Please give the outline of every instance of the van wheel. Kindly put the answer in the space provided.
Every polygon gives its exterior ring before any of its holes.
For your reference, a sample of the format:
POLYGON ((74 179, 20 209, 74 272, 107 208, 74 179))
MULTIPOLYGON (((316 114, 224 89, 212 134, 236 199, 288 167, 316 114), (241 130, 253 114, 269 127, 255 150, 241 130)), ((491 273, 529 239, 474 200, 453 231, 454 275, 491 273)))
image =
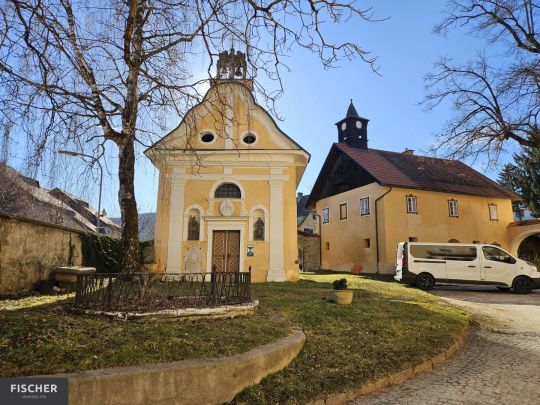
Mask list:
POLYGON ((417 277, 415 282, 416 286, 422 290, 427 291, 432 289, 435 283, 435 281, 432 275, 428 273, 422 273, 417 276, 417 277))
POLYGON ((518 277, 513 281, 512 288, 514 293, 519 294, 527 294, 531 292, 533 288, 533 284, 531 280, 529 278, 525 277, 518 277))

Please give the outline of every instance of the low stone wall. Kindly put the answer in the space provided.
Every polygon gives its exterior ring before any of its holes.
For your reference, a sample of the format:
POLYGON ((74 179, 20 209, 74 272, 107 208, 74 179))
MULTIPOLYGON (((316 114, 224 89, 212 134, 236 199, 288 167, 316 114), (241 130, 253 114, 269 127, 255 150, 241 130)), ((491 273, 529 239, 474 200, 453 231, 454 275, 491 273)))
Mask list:
POLYGON ((298 232, 298 249, 303 251, 303 266, 302 271, 313 271, 320 268, 321 265, 320 260, 320 236, 317 234, 311 234, 299 231, 298 232))
POLYGON ((297 356, 305 341, 305 335, 298 331, 273 343, 261 346, 243 354, 225 358, 210 360, 190 360, 132 367, 104 369, 54 376, 69 379, 69 403, 78 405, 93 404, 129 405, 144 404, 218 404, 231 401, 239 392, 248 386, 259 383, 262 378, 284 368, 297 356))
POLYGON ((75 265, 82 265, 81 242, 77 231, 67 228, 29 219, 25 219, 0 213, 0 294, 8 294, 31 290, 40 280, 48 279, 51 271, 58 266, 75 265))

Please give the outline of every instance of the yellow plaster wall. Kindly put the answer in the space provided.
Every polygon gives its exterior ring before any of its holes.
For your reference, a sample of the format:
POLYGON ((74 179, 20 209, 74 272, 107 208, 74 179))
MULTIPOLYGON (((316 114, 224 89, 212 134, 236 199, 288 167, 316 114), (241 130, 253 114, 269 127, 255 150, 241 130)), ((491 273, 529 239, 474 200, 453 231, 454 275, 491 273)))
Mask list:
POLYGON ((289 180, 285 182, 283 191, 284 195, 284 265, 287 280, 299 280, 298 252, 297 237, 297 222, 296 199, 296 171, 294 167, 289 167, 285 173, 289 176, 289 180))
POLYGON ((317 201, 317 213, 322 216, 322 208, 330 207, 330 222, 321 225, 322 257, 322 268, 343 271, 353 271, 361 269, 365 272, 393 273, 395 265, 395 250, 398 243, 414 237, 421 242, 447 242, 451 239, 455 239, 462 243, 471 243, 476 240, 485 243, 497 243, 509 250, 510 236, 506 226, 513 221, 511 200, 397 188, 393 189, 378 202, 379 241, 379 263, 377 267, 375 236, 375 199, 388 191, 389 187, 382 187, 375 183, 317 201), (409 193, 417 197, 417 214, 407 214, 406 209, 406 197, 409 193), (370 196, 370 216, 360 217, 359 199, 370 196), (448 217, 448 200, 453 198, 458 201, 458 209, 459 217, 448 217), (348 219, 339 220, 339 203, 348 202, 348 219), (499 221, 489 220, 489 203, 497 205, 499 221), (370 248, 364 248, 364 239, 370 239, 370 248))
POLYGON ((394 272, 395 251, 397 244, 401 241, 408 241, 410 237, 416 237, 419 242, 427 241, 432 242, 447 242, 451 239, 455 239, 462 243, 470 243, 477 241, 484 243, 499 243, 503 249, 509 249, 510 237, 507 227, 513 220, 511 200, 493 198, 398 188, 394 188, 382 201, 385 220, 385 238, 384 251, 381 255, 381 271, 394 272), (417 214, 406 213, 406 197, 410 194, 417 197, 417 214), (452 198, 458 201, 458 217, 449 217, 448 202, 452 198), (498 211, 498 221, 490 220, 488 204, 496 204, 498 211))
POLYGON ((322 268, 343 271, 351 271, 376 272, 375 213, 375 200, 387 190, 375 183, 372 184, 358 188, 333 196, 318 201, 316 207, 317 214, 321 215, 321 226, 322 268), (370 197, 370 216, 360 216, 360 198, 370 197), (348 203, 347 219, 340 221, 339 208, 340 203, 348 203), (329 210, 329 223, 322 223, 322 210, 328 206, 329 210), (366 239, 370 239, 370 248, 365 247, 366 239))

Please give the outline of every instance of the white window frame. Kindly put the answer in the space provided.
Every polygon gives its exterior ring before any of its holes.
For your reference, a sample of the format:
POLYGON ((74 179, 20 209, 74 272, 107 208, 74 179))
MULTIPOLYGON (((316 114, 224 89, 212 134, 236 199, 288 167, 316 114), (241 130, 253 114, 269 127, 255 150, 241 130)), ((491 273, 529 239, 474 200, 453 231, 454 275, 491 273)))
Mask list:
POLYGON ((406 203, 407 213, 412 213, 417 214, 417 197, 412 195, 407 195, 406 198, 406 203))
POLYGON ((322 216, 321 214, 322 219, 322 223, 324 224, 329 223, 329 207, 327 207, 322 209, 322 216))
POLYGON ((339 204, 339 219, 342 220, 346 220, 348 217, 348 203, 346 202, 344 202, 339 204), (345 208, 345 216, 346 217, 342 218, 342 209, 343 205, 345 208))
POLYGON ((360 199, 360 215, 363 216, 369 216, 370 214, 370 198, 369 196, 360 199), (367 210, 364 210, 364 208, 367 208, 367 210), (367 204, 364 203, 367 202, 367 204))
POLYGON ((452 217, 457 217, 459 216, 458 205, 458 201, 454 199, 450 199, 452 200, 448 200, 448 204, 449 216, 452 217))
POLYGON ((490 220, 494 221, 498 221, 498 209, 496 204, 488 204, 489 214, 489 216, 490 220))

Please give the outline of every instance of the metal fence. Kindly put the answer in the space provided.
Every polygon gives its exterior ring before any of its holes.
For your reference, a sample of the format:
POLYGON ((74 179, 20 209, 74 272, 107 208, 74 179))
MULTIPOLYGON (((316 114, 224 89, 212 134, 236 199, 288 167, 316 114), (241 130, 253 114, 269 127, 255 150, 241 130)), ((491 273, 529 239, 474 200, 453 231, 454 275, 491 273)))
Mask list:
POLYGON ((251 300, 251 272, 213 272, 211 273, 170 273, 160 274, 152 273, 116 274, 96 273, 77 276, 75 302, 76 307, 87 309, 110 311, 141 311, 184 308, 210 307, 243 303, 251 300))

